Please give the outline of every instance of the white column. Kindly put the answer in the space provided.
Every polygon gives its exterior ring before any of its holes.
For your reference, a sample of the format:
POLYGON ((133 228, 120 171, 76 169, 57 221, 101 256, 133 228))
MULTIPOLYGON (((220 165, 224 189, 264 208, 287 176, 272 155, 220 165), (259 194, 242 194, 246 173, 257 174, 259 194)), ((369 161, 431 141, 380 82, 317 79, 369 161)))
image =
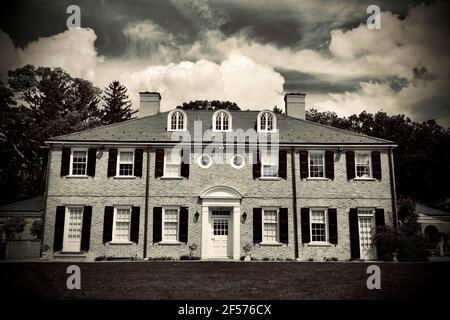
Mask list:
POLYGON ((234 206, 233 209, 233 259, 235 260, 239 260, 240 258, 240 222, 241 224, 240 217, 240 206, 234 206))
POLYGON ((210 230, 208 221, 209 217, 209 207, 207 206, 202 206, 201 217, 201 259, 207 259, 209 254, 209 248, 210 230))

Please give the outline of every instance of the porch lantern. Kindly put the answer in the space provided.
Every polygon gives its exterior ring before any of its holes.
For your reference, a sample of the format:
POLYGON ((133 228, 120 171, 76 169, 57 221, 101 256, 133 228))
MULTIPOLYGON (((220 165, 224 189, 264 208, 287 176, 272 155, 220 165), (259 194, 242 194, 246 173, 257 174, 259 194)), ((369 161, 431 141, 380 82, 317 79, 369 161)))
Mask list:
POLYGON ((242 218, 244 222, 246 221, 247 217, 247 213, 244 211, 242 215, 242 218))
POLYGON ((198 222, 199 218, 199 212, 197 211, 194 215, 195 222, 198 222))

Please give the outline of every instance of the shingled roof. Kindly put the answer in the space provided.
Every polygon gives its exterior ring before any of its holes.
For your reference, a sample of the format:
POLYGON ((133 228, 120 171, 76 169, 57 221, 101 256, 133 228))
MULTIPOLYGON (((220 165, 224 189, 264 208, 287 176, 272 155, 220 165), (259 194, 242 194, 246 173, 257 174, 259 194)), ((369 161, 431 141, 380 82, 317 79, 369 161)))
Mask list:
MULTIPOLYGON (((172 142, 171 137, 173 132, 167 131, 167 116, 169 112, 163 112, 158 114, 141 118, 137 118, 114 124, 51 138, 47 143, 70 143, 83 142, 104 143, 125 142, 134 143, 157 142, 172 142)), ((277 117, 277 129, 279 129, 279 140, 281 144, 370 144, 393 145, 394 142, 378 138, 355 133, 353 132, 319 124, 309 121, 278 114, 277 117)), ((260 111, 229 111, 232 116, 232 123, 233 129, 256 129, 257 116, 260 111)), ((211 110, 184 110, 188 118, 188 124, 187 128, 193 137, 194 125, 194 121, 202 121, 202 128, 203 132, 212 127, 212 116, 215 111, 211 110)))

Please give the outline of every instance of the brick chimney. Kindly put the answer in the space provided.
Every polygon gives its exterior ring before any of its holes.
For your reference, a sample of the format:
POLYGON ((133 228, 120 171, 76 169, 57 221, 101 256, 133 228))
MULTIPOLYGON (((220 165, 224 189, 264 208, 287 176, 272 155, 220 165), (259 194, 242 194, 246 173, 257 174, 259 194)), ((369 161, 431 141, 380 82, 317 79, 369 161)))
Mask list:
POLYGON ((138 112, 138 117, 140 118, 148 116, 150 116, 158 114, 160 110, 160 106, 161 96, 158 92, 141 92, 139 93, 140 97, 140 104, 138 112))
POLYGON ((287 93, 284 98, 285 104, 285 112, 287 116, 293 117, 299 119, 305 119, 305 98, 306 94, 300 93, 287 93))

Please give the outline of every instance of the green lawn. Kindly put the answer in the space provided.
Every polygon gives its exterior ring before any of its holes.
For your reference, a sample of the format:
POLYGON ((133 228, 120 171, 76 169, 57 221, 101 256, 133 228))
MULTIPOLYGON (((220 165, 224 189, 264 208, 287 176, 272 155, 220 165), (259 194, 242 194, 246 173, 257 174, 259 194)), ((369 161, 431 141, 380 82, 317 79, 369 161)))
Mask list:
POLYGON ((450 263, 379 263, 381 270, 381 290, 368 290, 366 286, 367 275, 366 270, 370 263, 264 262, 120 262, 76 263, 81 269, 81 290, 68 290, 66 286, 66 267, 72 263, 0 263, 0 279, 2 292, 7 292, 10 299, 190 299, 383 299, 415 299, 434 298, 444 288, 444 284, 448 279, 450 263))

